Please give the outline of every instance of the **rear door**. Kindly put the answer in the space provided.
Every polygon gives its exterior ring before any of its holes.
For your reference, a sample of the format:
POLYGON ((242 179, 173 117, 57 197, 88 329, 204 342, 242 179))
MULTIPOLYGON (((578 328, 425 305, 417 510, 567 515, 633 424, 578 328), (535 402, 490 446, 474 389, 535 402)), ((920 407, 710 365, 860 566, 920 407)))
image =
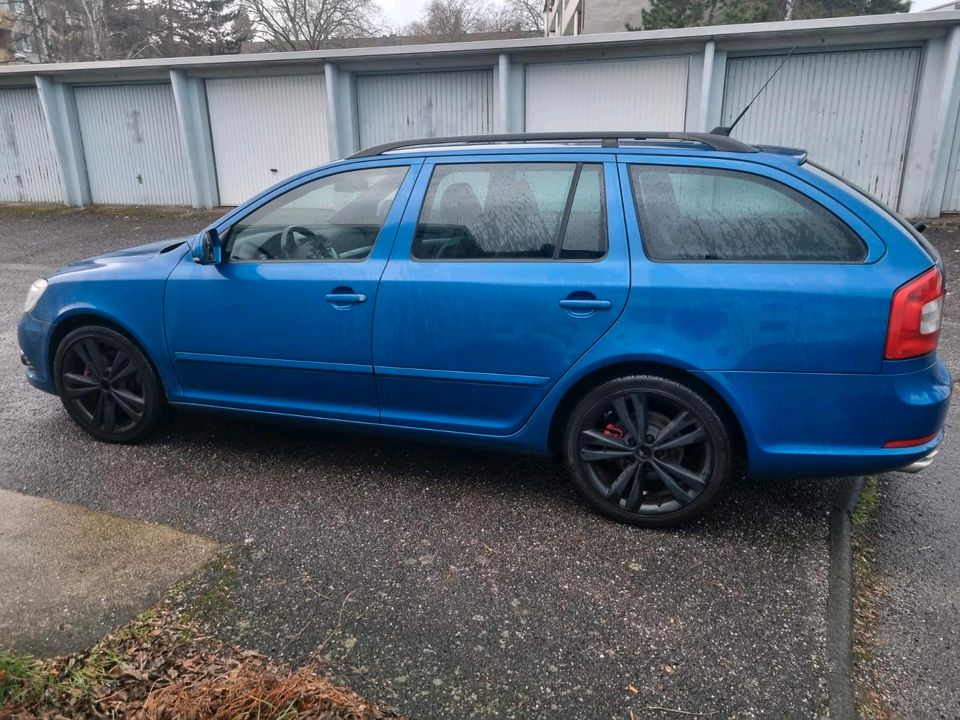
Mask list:
POLYGON ((798 177, 764 164, 717 159, 625 156, 622 168, 623 195, 630 205, 628 226, 644 253, 634 259, 632 308, 638 332, 649 351, 682 359, 700 370, 865 373, 880 371, 891 293, 904 280, 898 266, 884 261, 886 247, 867 224, 846 207, 798 177))
POLYGON ((517 432, 559 377, 615 322, 627 300, 630 270, 618 176, 614 159, 603 155, 494 156, 440 157, 425 161, 381 282, 375 311, 373 353, 382 423, 499 435, 517 432))

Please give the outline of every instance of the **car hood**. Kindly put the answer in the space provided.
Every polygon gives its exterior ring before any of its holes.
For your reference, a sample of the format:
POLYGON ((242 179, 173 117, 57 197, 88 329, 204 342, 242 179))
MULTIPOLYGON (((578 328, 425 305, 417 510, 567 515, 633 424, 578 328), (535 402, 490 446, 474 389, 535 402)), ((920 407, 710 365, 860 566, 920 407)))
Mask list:
POLYGON ((75 262, 67 265, 57 271, 56 275, 83 270, 119 264, 145 262, 161 254, 169 253, 181 248, 193 239, 193 235, 176 238, 168 239, 111 252, 75 262))

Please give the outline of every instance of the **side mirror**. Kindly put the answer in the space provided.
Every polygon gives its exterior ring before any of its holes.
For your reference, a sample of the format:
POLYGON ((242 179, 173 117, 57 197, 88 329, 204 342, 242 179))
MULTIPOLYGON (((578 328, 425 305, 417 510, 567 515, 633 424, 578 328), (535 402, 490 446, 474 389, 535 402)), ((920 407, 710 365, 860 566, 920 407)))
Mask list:
POLYGON ((193 261, 199 264, 218 264, 222 261, 221 240, 217 229, 209 229, 203 233, 198 242, 195 243, 193 249, 193 261))

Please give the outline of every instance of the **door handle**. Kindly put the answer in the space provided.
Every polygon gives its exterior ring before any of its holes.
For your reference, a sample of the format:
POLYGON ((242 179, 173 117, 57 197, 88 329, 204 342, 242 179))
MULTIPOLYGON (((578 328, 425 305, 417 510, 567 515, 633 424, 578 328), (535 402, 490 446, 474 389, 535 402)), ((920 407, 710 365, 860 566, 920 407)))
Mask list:
POLYGON ((611 300, 597 299, 568 299, 560 300, 559 306, 564 309, 576 311, 609 310, 612 306, 611 300))
POLYGON ((362 303, 367 300, 367 295, 356 293, 335 293, 330 293, 325 296, 326 301, 335 305, 349 305, 362 303))

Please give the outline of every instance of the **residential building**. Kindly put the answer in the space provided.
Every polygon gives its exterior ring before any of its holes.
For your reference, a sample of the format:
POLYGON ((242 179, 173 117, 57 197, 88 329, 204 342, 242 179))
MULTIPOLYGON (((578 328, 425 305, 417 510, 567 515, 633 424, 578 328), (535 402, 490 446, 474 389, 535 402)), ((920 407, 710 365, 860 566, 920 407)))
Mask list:
POLYGON ((641 24, 641 10, 650 6, 650 0, 547 0, 544 8, 546 15, 545 36, 577 35, 614 32, 622 32, 628 27, 639 28, 641 24))
POLYGON ((13 42, 13 18, 9 13, 0 8, 0 63, 8 63, 13 61, 15 56, 13 42))

